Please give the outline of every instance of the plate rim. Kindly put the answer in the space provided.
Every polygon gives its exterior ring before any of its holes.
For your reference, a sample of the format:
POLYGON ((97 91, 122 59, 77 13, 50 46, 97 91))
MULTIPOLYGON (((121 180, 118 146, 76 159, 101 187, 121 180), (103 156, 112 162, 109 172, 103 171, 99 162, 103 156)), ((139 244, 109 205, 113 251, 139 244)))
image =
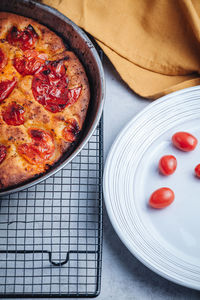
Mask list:
POLYGON ((153 102, 149 104, 144 108, 129 121, 120 131, 114 141, 111 147, 107 156, 104 168, 103 181, 103 185, 104 201, 107 212, 112 225, 115 231, 122 242, 127 248, 130 252, 133 255, 142 263, 151 270, 166 279, 170 281, 185 287, 190 288, 197 290, 200 290, 200 285, 198 286, 192 283, 182 281, 177 278, 174 278, 166 273, 155 266, 147 260, 142 257, 134 247, 130 245, 130 243, 123 235, 123 230, 119 226, 116 220, 115 216, 111 207, 111 203, 108 199, 108 189, 106 179, 107 181, 108 171, 111 158, 112 160, 112 155, 115 148, 124 132, 126 132, 129 127, 133 123, 142 115, 149 111, 155 106, 175 96, 181 95, 193 91, 200 91, 200 85, 196 86, 183 89, 170 93, 159 98, 153 102))

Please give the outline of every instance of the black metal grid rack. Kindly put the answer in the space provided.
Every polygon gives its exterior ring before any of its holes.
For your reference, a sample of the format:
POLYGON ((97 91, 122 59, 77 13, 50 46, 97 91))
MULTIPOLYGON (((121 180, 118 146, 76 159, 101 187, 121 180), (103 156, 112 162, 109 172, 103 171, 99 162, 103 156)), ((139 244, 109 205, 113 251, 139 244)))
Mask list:
POLYGON ((100 289, 101 271, 102 236, 102 179, 103 149, 102 120, 93 136, 78 156, 62 170, 52 177, 43 182, 24 191, 0 198, 0 297, 42 297, 46 296, 63 297, 92 297, 98 295, 100 289))

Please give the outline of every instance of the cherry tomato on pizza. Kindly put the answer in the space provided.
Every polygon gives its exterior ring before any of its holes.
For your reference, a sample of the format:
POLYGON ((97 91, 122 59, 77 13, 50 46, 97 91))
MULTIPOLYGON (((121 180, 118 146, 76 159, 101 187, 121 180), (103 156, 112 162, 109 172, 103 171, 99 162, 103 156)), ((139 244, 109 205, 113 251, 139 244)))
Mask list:
POLYGON ((32 83, 32 91, 35 99, 41 104, 45 107, 45 109, 53 113, 61 112, 67 106, 74 104, 78 99, 81 93, 82 87, 77 87, 73 89, 68 89, 68 78, 66 72, 65 66, 63 60, 50 62, 46 64, 34 75, 32 83))
POLYGON ((28 144, 24 143, 25 144, 20 144, 17 148, 19 154, 27 161, 31 164, 35 164, 35 165, 44 163, 43 162, 43 159, 42 159, 37 151, 34 150, 36 149, 32 147, 32 144, 28 144))
POLYGON ((31 127, 28 131, 29 136, 33 139, 31 143, 25 143, 18 146, 18 150, 19 154, 25 158, 29 163, 34 164, 40 164, 45 163, 45 161, 49 159, 53 154, 55 149, 53 139, 51 135, 46 131, 42 129, 32 128, 31 127))
POLYGON ((71 118, 66 121, 66 125, 63 130, 62 133, 62 135, 65 141, 70 142, 74 142, 76 138, 76 135, 79 133, 80 129, 77 121, 76 120, 71 118))
POLYGON ((29 75, 34 75, 44 64, 47 59, 47 55, 43 53, 38 53, 37 51, 33 50, 25 50, 23 56, 19 57, 15 57, 13 61, 13 64, 15 68, 20 74, 24 76, 29 75))
POLYGON ((7 63, 7 59, 6 55, 0 47, 0 71, 5 67, 7 63))
POLYGON ((32 139, 32 148, 35 148, 36 152, 37 150, 38 152, 43 159, 47 159, 53 154, 54 150, 54 144, 52 136, 47 131, 40 129, 34 128, 32 128, 27 131, 32 139))
POLYGON ((13 102, 7 106, 3 111, 2 113, 3 119, 8 125, 17 126, 24 124, 25 120, 24 119, 24 115, 25 111, 24 107, 20 105, 15 102, 13 102))
POLYGON ((68 96, 68 101, 67 105, 72 105, 76 102, 79 97, 81 93, 82 88, 80 87, 75 87, 77 88, 69 89, 68 88, 68 93, 67 98, 68 96))
POLYGON ((0 145, 0 164, 3 162, 6 157, 7 153, 7 149, 6 146, 5 146, 1 144, 0 145))
POLYGON ((19 47, 23 50, 25 50, 32 49, 38 39, 38 35, 32 25, 29 24, 24 30, 20 30, 15 26, 12 27, 8 33, 6 38, 8 42, 12 45, 19 47))
POLYGON ((0 103, 6 98, 8 97, 13 90, 17 83, 17 81, 14 77, 12 80, 4 80, 0 82, 0 103))

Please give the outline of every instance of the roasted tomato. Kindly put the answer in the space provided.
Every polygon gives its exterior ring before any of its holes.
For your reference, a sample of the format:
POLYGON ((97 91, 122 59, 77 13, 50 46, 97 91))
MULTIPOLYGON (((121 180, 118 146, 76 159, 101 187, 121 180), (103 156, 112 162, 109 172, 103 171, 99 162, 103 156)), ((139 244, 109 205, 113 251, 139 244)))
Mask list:
POLYGON ((40 129, 33 128, 28 130, 28 133, 32 139, 31 143, 22 144, 18 146, 18 150, 19 154, 23 156, 29 163, 34 164, 42 164, 52 156, 54 152, 54 144, 53 139, 49 133, 41 129, 40 129))
POLYGON ((68 119, 66 122, 66 126, 64 128, 62 132, 62 135, 65 141, 70 142, 74 142, 76 138, 76 135, 79 133, 80 129, 78 123, 75 119, 68 119))
POLYGON ((6 146, 2 145, 0 145, 0 164, 3 162, 6 157, 7 153, 7 149, 6 146))
POLYGON ((153 192, 149 200, 149 204, 151 207, 159 209, 162 208, 169 206, 174 200, 175 196, 173 191, 170 188, 164 187, 153 192))
POLYGON ((46 58, 47 60, 47 55, 43 53, 38 53, 37 51, 33 50, 29 50, 25 51, 23 56, 21 57, 16 57, 13 62, 14 66, 19 73, 24 76, 27 75, 34 75, 41 67, 45 62, 46 58))
POLYGON ((16 26, 13 26, 8 33, 6 38, 8 42, 12 45, 19 47, 23 50, 25 50, 32 49, 35 45, 35 43, 38 39, 38 35, 32 26, 29 24, 23 31, 19 30, 18 29, 16 26))
POLYGON ((29 129, 28 132, 31 137, 33 141, 32 146, 37 151, 43 159, 47 159, 53 154, 54 150, 54 144, 52 136, 47 132, 41 129, 29 129))
POLYGON ((1 81, 0 84, 0 103, 6 98, 8 97, 11 92, 12 92, 14 88, 17 83, 17 80, 14 78, 13 80, 9 80, 1 81))
POLYGON ((173 174, 175 171, 177 166, 177 162, 176 158, 172 155, 166 155, 162 157, 159 162, 159 170, 162 174, 167 176, 173 174))
POLYGON ((29 163, 34 164, 41 164, 43 163, 43 159, 42 159, 37 151, 34 150, 36 149, 32 147, 32 144, 20 144, 17 149, 19 154, 25 158, 23 159, 26 159, 29 163))
POLYGON ((62 111, 66 106, 71 105, 76 102, 81 92, 81 87, 76 88, 72 90, 68 90, 68 79, 63 61, 63 60, 58 61, 50 62, 44 66, 40 71, 35 74, 32 83, 32 91, 35 99, 41 104, 50 112, 55 113, 62 111))
POLYGON ((81 93, 82 87, 75 87, 77 88, 69 89, 68 92, 68 96, 67 94, 68 98, 68 105, 72 105, 76 102, 79 97, 81 93))
POLYGON ((7 63, 7 58, 5 54, 1 48, 0 49, 0 71, 4 68, 7 63))
POLYGON ((12 102, 12 103, 8 105, 4 111, 2 113, 3 119, 8 125, 17 126, 24 124, 25 120, 24 119, 24 115, 25 111, 23 107, 15 102, 12 102))
POLYGON ((194 136, 187 132, 176 132, 172 137, 172 141, 176 148, 177 148, 181 150, 186 152, 194 150, 196 147, 198 142, 196 138, 194 136))

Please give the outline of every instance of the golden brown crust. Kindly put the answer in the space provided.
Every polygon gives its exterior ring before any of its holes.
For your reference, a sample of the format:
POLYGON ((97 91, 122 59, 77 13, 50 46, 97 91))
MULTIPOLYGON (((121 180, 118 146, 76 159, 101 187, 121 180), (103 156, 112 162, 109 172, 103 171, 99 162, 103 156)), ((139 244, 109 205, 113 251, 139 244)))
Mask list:
POLYGON ((54 164, 71 145, 71 142, 66 142, 63 138, 62 132, 67 120, 71 118, 76 120, 80 129, 82 128, 88 107, 90 95, 88 80, 82 65, 73 52, 67 51, 61 38, 44 26, 30 19, 20 16, 8 13, 0 12, 0 49, 7 53, 8 59, 7 65, 0 72, 0 81, 17 79, 17 84, 9 96, 2 102, 0 102, 0 145, 6 145, 7 149, 7 154, 6 158, 0 165, 0 189, 21 183, 46 171, 49 166, 54 164), (43 105, 36 101, 33 95, 31 87, 32 83, 33 75, 29 75, 23 76, 17 72, 13 64, 13 58, 19 55, 23 55, 23 51, 17 47, 11 45, 5 40, 8 32, 13 25, 22 30, 30 24, 33 26, 39 37, 34 49, 39 52, 45 53, 50 61, 65 59, 64 62, 69 82, 69 90, 81 86, 81 93, 77 101, 72 105, 57 113, 53 113, 45 109, 43 105), (17 150, 18 145, 25 143, 31 143, 31 138, 28 132, 28 128, 34 128, 43 129, 51 135, 55 146, 55 150, 52 156, 42 165, 38 165, 32 164, 19 154, 17 150), (23 125, 15 126, 8 125, 3 119, 2 114, 6 107, 13 102, 22 105, 25 110, 24 118, 25 122, 23 125))

